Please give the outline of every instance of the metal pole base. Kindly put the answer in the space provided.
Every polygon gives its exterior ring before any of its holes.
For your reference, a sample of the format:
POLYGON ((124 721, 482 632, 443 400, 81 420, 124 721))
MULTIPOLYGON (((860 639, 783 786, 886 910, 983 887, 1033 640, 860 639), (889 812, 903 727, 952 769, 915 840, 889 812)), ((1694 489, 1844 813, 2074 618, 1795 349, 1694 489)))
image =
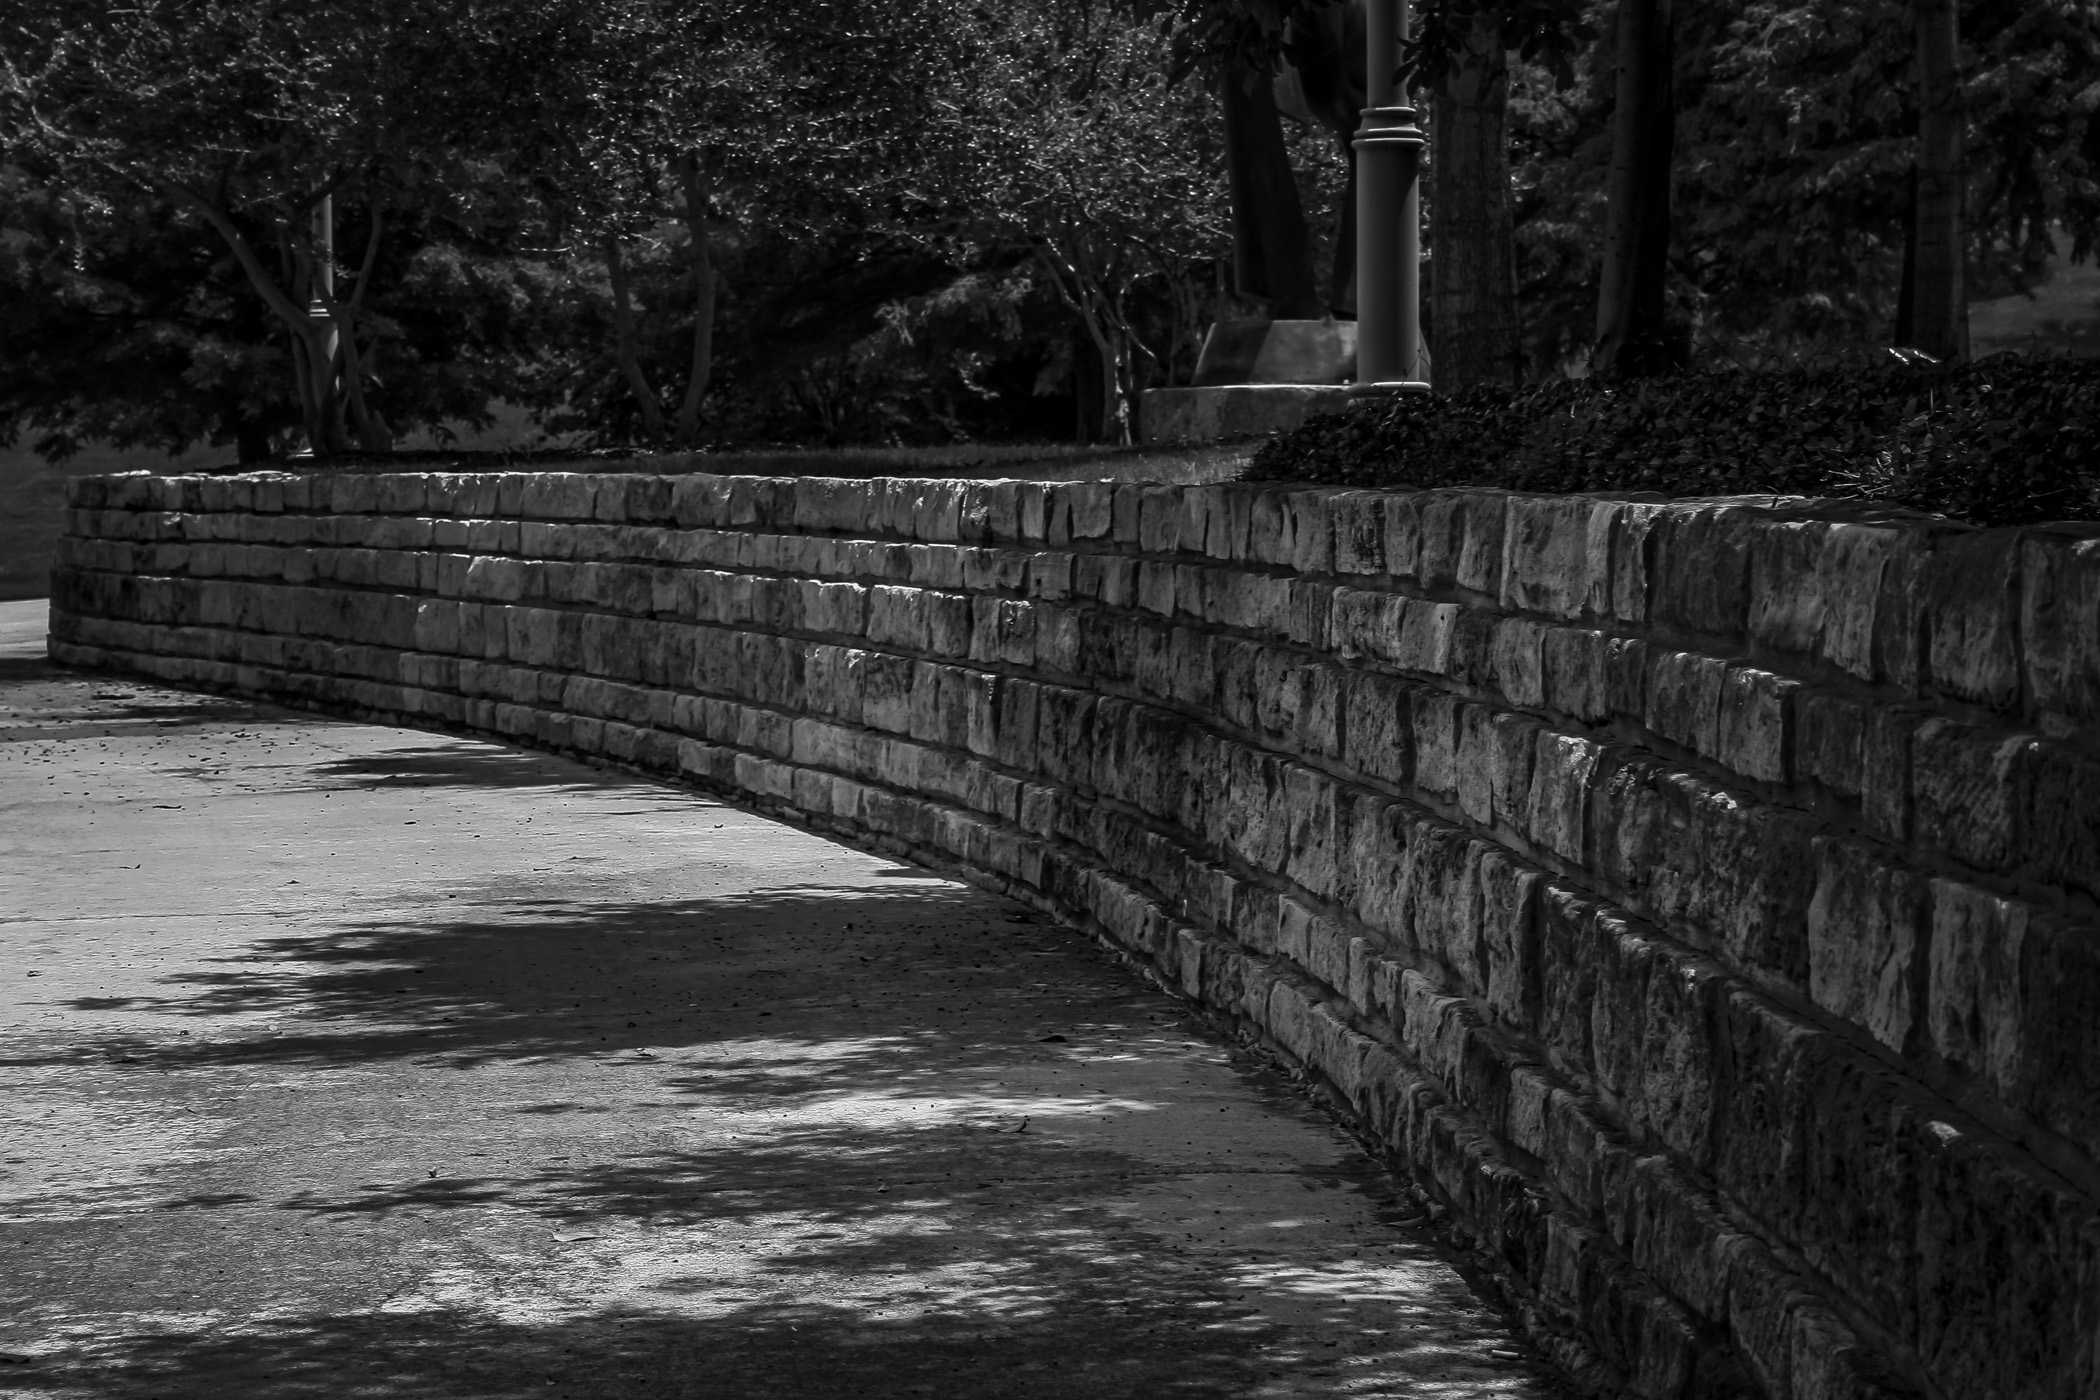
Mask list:
POLYGON ((1419 305, 1418 170, 1425 137, 1418 124, 1416 110, 1403 104, 1366 107, 1354 142, 1357 180, 1357 242, 1358 384, 1370 392, 1385 392, 1378 385, 1416 385, 1419 305))

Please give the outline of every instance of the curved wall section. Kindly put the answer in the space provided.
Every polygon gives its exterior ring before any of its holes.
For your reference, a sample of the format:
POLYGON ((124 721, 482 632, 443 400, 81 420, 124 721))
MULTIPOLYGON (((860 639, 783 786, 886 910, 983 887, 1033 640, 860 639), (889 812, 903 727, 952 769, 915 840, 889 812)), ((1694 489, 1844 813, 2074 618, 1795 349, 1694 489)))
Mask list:
POLYGON ((951 865, 1098 931, 1308 1069, 1495 1265, 1527 1325, 1575 1373, 1643 1397, 2088 1397, 2100 1394, 2100 918, 2100 531, 1982 531, 1820 507, 1260 488, 536 474, 78 480, 54 591, 52 653, 60 662, 501 735, 673 774, 951 865))

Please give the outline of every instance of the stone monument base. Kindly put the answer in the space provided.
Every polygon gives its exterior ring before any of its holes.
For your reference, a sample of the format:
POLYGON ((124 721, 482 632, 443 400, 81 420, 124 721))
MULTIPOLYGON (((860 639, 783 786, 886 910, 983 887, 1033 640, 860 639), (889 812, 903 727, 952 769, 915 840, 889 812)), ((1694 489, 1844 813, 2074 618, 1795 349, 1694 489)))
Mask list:
POLYGON ((1207 333, 1191 383, 1199 387, 1228 386, 1251 384, 1329 385, 1350 383, 1355 377, 1357 330, 1355 321, 1229 319, 1214 323, 1207 333))
POLYGON ((1339 409, 1351 402, 1351 387, 1343 384, 1242 384, 1214 386, 1153 389, 1142 394, 1140 410, 1141 439, 1146 443, 1202 443, 1237 437, 1266 435, 1295 428, 1314 415, 1339 409))

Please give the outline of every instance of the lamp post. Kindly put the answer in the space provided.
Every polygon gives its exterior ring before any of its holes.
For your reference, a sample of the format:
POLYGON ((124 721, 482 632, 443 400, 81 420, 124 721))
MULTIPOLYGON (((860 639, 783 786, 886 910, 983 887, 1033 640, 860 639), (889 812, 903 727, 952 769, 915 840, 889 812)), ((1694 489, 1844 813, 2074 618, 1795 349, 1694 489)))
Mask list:
POLYGON ((1353 145, 1357 154, 1357 378, 1352 392, 1361 395, 1428 391, 1431 385, 1420 377, 1419 186, 1421 151, 1427 141, 1398 77, 1399 44, 1409 27, 1409 0, 1366 0, 1366 107, 1353 145))
POLYGON ((331 307, 334 297, 334 227, 332 194, 323 194, 311 214, 310 236, 314 265, 309 292, 308 319, 319 331, 310 341, 310 392, 313 416, 309 426, 309 451, 316 456, 339 448, 331 419, 337 397, 335 391, 335 362, 339 347, 339 332, 331 307))
POLYGON ((334 227, 332 194, 323 194, 312 214, 312 242, 315 266, 309 308, 309 317, 317 323, 326 323, 324 362, 332 375, 338 334, 330 304, 334 297, 334 227))

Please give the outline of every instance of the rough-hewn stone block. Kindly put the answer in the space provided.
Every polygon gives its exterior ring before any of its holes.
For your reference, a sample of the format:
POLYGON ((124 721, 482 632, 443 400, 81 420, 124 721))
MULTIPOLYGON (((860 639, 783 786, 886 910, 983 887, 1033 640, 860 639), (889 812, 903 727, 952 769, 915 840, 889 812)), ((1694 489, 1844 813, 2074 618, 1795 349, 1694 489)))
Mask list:
POLYGON ((1915 731, 1909 746, 1916 840, 1984 870, 2001 870, 2013 864, 2017 838, 2016 823, 2025 798, 2024 786, 2035 765, 2036 747, 2031 735, 1986 731, 1947 718, 1929 719, 1915 731))
POLYGON ((2029 751, 2033 760, 2025 778, 2020 825, 2020 871, 2051 885, 2062 886, 2090 899, 2100 899, 2100 760, 2087 753, 2050 743, 2029 751))
POLYGON ((2019 699, 2021 672, 2018 639, 2020 556, 2019 539, 2015 533, 1978 531, 1940 539, 1926 572, 1930 671, 1933 684, 1955 698, 2001 709, 2012 709, 2019 699))
POLYGON ((1579 721, 1593 723, 1607 719, 1612 713, 1606 671, 1608 640, 1602 632, 1581 628, 1555 627, 1546 629, 1542 641, 1541 669, 1544 706, 1579 721))
POLYGON ((1798 681, 1751 667, 1729 667, 1723 679, 1717 713, 1715 746, 1710 755, 1744 777, 1775 783, 1790 781, 1791 700, 1801 688, 1798 681))
POLYGON ((1601 564, 1608 570, 1608 555, 1600 558, 1592 553, 1591 525, 1597 503, 1585 498, 1512 497, 1508 499, 1502 576, 1498 592, 1502 607, 1567 620, 1583 617, 1600 585, 1591 570, 1601 564))
POLYGON ((2093 618, 2100 613, 2100 536, 2087 529, 2074 534, 2053 532, 2025 537, 2021 546, 2019 591, 2020 613, 2018 636, 2022 650, 2023 677, 2033 712, 2076 722, 2100 717, 2100 630, 2093 627, 2093 618))
POLYGON ((1817 883, 1808 911, 1809 990, 1819 1007, 1863 1027, 1885 1046, 1900 1053, 1909 1049, 1920 1021, 1918 997, 1927 951, 1925 880, 1867 844, 1845 838, 1821 838, 1816 841, 1817 883))

